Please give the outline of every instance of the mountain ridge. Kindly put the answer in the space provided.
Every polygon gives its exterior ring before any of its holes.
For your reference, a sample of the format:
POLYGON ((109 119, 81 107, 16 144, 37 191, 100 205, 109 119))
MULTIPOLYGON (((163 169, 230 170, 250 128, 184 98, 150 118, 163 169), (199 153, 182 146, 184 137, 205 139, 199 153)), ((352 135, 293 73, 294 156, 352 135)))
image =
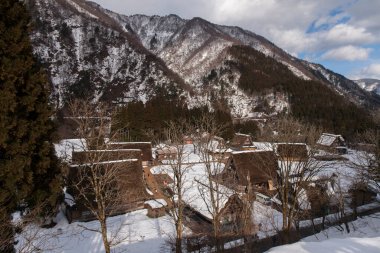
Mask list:
MULTIPOLYGON (((237 27, 217 25, 198 17, 189 20, 183 19, 176 15, 158 16, 135 15, 127 16, 107 10, 95 3, 79 0, 38 0, 34 1, 28 0, 32 15, 39 25, 32 34, 32 40, 35 46, 35 53, 47 67, 52 78, 54 94, 59 94, 58 105, 62 106, 67 97, 73 95, 71 89, 81 84, 94 92, 88 95, 95 101, 100 99, 120 101, 137 100, 145 101, 156 95, 157 91, 165 93, 166 90, 171 90, 171 97, 181 97, 187 100, 190 107, 201 105, 211 106, 210 96, 214 93, 218 95, 221 89, 220 84, 226 83, 224 90, 226 103, 234 117, 247 117, 254 114, 254 108, 259 97, 244 92, 237 85, 241 75, 240 71, 232 71, 228 74, 221 75, 218 80, 214 80, 214 85, 207 85, 207 77, 228 67, 228 62, 234 59, 229 49, 234 46, 245 45, 258 51, 284 65, 296 76, 304 80, 319 81, 357 105, 372 107, 380 107, 380 98, 364 91, 355 83, 319 65, 295 58, 265 38, 250 31, 237 27), (53 36, 49 36, 45 30, 53 30, 53 36), (56 15, 46 16, 52 9, 56 15), (61 35, 66 23, 66 35, 61 35), (52 56, 45 52, 53 52, 52 56)), ((275 111, 279 113, 290 106, 287 99, 277 101, 267 98, 270 104, 281 104, 281 109, 275 111)), ((274 97, 270 90, 261 94, 265 97, 274 97)))

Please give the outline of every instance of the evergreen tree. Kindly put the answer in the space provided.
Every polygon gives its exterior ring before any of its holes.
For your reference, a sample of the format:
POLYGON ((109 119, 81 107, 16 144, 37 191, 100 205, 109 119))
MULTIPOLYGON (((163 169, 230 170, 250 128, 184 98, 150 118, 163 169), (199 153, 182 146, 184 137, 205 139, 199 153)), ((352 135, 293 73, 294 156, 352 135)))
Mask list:
MULTIPOLYGON (((31 44, 28 35, 30 27, 30 17, 23 3, 13 0, 1 0, 0 5, 0 208, 0 218, 5 219, 2 223, 7 223, 11 213, 17 209, 20 205, 32 207, 44 201, 49 203, 51 207, 55 204, 57 194, 59 190, 58 169, 51 142, 51 135, 53 127, 50 117, 52 113, 48 105, 48 82, 41 68, 33 56, 31 44)), ((2 233, 0 237, 3 241, 6 233, 2 233)))

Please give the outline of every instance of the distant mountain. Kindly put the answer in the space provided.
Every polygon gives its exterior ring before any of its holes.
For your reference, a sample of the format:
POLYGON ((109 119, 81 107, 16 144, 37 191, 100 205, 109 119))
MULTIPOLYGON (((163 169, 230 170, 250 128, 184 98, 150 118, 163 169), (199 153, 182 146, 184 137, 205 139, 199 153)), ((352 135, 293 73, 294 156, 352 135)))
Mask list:
POLYGON ((174 15, 162 16, 151 16, 139 15, 125 16, 105 9, 96 3, 79 0, 26 0, 31 11, 35 26, 31 35, 35 54, 47 68, 53 84, 52 101, 60 108, 70 97, 85 97, 95 101, 102 100, 116 103, 130 101, 146 101, 156 96, 163 96, 169 99, 180 99, 186 102, 189 107, 204 105, 217 109, 227 110, 235 117, 254 117, 258 115, 271 115, 286 111, 294 112, 297 107, 311 104, 314 108, 329 105, 335 110, 339 105, 324 101, 324 97, 344 105, 350 101, 357 105, 372 108, 380 108, 380 97, 363 90, 354 82, 319 65, 295 58, 263 37, 238 27, 232 27, 213 24, 200 18, 187 20, 174 15), (321 93, 314 96, 309 94, 311 91, 321 93))
POLYGON ((360 79, 353 81, 356 83, 362 88, 367 91, 377 93, 379 96, 380 94, 380 80, 376 79, 360 79))

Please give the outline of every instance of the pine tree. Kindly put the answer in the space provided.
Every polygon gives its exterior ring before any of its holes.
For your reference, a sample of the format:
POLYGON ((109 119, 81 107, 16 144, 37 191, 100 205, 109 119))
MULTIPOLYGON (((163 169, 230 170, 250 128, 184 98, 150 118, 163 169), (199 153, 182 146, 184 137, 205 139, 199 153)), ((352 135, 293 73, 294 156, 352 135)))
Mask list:
POLYGON ((58 172, 59 171, 51 144, 51 137, 53 126, 50 118, 52 114, 48 104, 48 82, 41 68, 33 56, 30 40, 28 35, 30 27, 30 17, 23 3, 13 0, 1 0, 0 5, 0 208, 0 218, 4 218, 6 222, 12 212, 21 205, 31 207, 47 200, 51 207, 55 204, 57 193, 59 189, 58 172))

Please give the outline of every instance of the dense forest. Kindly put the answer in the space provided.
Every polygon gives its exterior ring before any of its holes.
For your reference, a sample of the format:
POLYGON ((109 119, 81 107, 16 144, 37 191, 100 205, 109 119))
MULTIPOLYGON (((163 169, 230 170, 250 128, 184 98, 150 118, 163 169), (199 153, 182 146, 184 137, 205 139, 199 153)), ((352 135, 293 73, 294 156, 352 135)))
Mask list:
POLYGON ((54 153, 52 142, 53 124, 50 119, 53 113, 49 106, 49 82, 42 68, 33 55, 32 48, 28 34, 30 30, 30 17, 24 5, 20 1, 6 0, 0 2, 0 88, 0 224, 1 228, 0 241, 0 252, 12 252, 13 244, 13 232, 11 220, 11 214, 17 210, 38 208, 42 211, 37 214, 42 215, 54 210, 61 190, 59 181, 60 169, 54 153))
POLYGON ((232 137, 234 131, 231 117, 228 112, 217 110, 212 112, 206 107, 198 107, 189 109, 187 104, 185 102, 177 100, 169 100, 165 97, 161 96, 157 96, 145 104, 140 101, 132 102, 128 103, 128 106, 118 108, 115 114, 114 119, 113 129, 124 133, 121 137, 122 140, 129 141, 133 141, 142 140, 151 141, 152 136, 161 140, 165 140, 164 131, 169 121, 178 121, 187 120, 190 124, 195 122, 200 119, 201 116, 206 114, 215 118, 220 124, 224 125, 224 132, 222 137, 229 139, 232 137))
POLYGON ((230 67, 238 70, 241 74, 238 85, 248 93, 259 93, 268 90, 281 92, 285 92, 288 96, 291 108, 291 114, 295 117, 305 122, 320 126, 327 131, 343 134, 348 137, 369 128, 374 128, 375 126, 368 112, 347 100, 347 99, 319 81, 311 81, 303 80, 295 76, 286 66, 263 54, 249 47, 241 46, 234 46, 229 50, 234 59, 227 62, 230 67))
MULTIPOLYGON (((276 93, 286 93, 290 104, 290 114, 306 123, 322 127, 326 131, 342 134, 347 137, 351 137, 364 130, 376 127, 369 113, 364 109, 360 108, 319 81, 309 81, 298 78, 284 65, 249 47, 241 46, 232 46, 229 52, 234 58, 225 62, 227 67, 224 71, 236 70, 242 74, 237 85, 249 94, 264 94, 269 91, 276 93)), ((212 99, 212 112, 206 107, 195 108, 189 109, 185 101, 166 96, 162 93, 145 104, 141 102, 130 102, 127 107, 120 108, 116 114, 116 123, 114 129, 124 129, 129 133, 122 138, 132 140, 148 140, 151 133, 162 133, 165 123, 172 120, 190 119, 195 120, 206 113, 214 114, 219 121, 227 126, 225 136, 228 140, 234 131, 256 135, 260 132, 255 122, 247 122, 233 125, 231 116, 228 109, 223 104, 223 96, 212 99)), ((210 83, 218 78, 218 73, 213 69, 204 81, 210 83)), ((255 109, 265 112, 269 108, 263 102, 255 109)))

